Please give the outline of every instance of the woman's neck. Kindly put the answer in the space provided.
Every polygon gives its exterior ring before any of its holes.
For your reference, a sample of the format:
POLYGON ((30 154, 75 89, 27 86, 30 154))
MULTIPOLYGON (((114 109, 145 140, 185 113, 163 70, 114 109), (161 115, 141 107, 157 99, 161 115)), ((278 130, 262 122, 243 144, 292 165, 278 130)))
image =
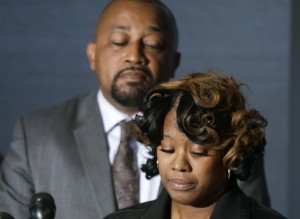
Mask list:
POLYGON ((172 200, 171 209, 171 219, 186 219, 195 218, 204 219, 208 219, 210 218, 215 207, 216 203, 214 203, 206 207, 197 207, 185 205, 182 205, 173 201, 172 200))

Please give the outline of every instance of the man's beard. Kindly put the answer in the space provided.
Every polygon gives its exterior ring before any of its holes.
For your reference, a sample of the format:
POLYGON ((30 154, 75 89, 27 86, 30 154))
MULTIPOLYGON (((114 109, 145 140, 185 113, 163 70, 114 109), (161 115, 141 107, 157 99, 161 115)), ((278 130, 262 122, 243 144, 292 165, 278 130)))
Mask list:
POLYGON ((143 72, 143 77, 145 77, 145 82, 141 83, 137 82, 127 82, 127 86, 131 86, 131 91, 123 91, 119 85, 118 87, 118 80, 123 80, 121 77, 122 72, 123 72, 129 69, 124 69, 126 70, 121 70, 115 77, 112 84, 111 94, 114 99, 124 107, 135 108, 139 109, 140 106, 147 92, 154 84, 151 73, 146 69, 138 69, 143 72))

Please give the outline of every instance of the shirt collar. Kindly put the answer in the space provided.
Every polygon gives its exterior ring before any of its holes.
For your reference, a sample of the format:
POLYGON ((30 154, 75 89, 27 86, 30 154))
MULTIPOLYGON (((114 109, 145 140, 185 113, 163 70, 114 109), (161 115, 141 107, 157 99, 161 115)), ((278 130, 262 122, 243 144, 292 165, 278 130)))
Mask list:
POLYGON ((105 132, 107 133, 111 131, 120 121, 124 120, 128 120, 133 119, 127 115, 128 114, 123 113, 118 110, 110 103, 107 100, 104 96, 101 90, 99 90, 97 94, 97 99, 101 115, 102 115, 103 123, 105 132))

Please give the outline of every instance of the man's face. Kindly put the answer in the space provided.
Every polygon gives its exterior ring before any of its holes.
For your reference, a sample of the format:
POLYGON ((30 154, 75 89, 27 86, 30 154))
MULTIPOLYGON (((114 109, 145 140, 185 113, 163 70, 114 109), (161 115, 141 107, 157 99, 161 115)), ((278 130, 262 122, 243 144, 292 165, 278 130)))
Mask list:
POLYGON ((174 39, 166 13, 160 8, 153 4, 130 1, 116 1, 110 5, 101 18, 97 31, 96 42, 88 45, 87 52, 92 69, 95 70, 99 80, 101 90, 108 101, 121 111, 128 113, 132 113, 137 111, 140 103, 148 89, 158 82, 167 81, 173 76, 179 61, 179 55, 175 50, 174 39))

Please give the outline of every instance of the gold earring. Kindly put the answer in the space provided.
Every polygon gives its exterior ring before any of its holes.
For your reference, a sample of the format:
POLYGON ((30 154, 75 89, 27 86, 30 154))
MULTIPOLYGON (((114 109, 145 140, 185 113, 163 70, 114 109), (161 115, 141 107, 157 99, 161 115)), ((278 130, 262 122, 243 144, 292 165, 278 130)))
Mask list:
POLYGON ((231 172, 229 168, 227 172, 228 172, 227 179, 228 177, 228 181, 229 180, 231 176, 231 172))
POLYGON ((159 167, 159 161, 157 159, 156 163, 158 169, 159 167))

